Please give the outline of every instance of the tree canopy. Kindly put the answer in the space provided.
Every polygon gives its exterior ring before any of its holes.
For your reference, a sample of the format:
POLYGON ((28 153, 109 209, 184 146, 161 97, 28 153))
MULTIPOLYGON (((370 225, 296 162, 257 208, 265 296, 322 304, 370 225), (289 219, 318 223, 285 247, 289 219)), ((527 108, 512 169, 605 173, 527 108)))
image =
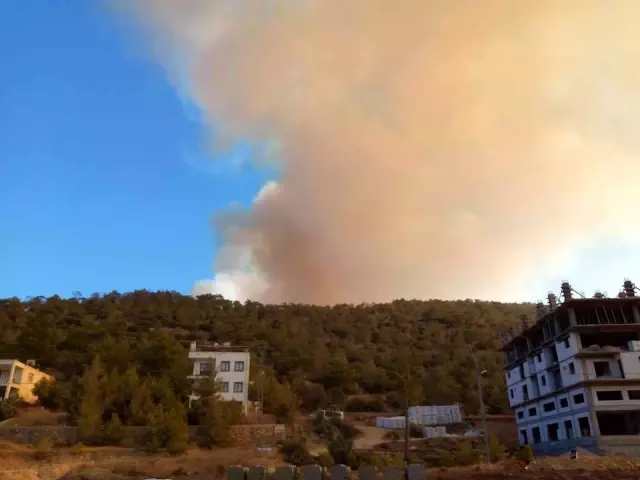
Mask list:
MULTIPOLYGON (((416 403, 431 404, 461 403, 468 414, 477 411, 474 368, 469 349, 474 347, 482 368, 489 372, 485 380, 485 400, 491 412, 507 411, 500 347, 501 334, 518 325, 520 314, 532 314, 533 305, 477 301, 401 300, 380 304, 320 306, 294 304, 266 305, 249 301, 240 304, 211 294, 195 298, 172 292, 135 291, 64 299, 57 296, 31 298, 24 301, 14 298, 0 300, 0 358, 36 359, 40 368, 55 374, 59 382, 89 387, 90 382, 102 382, 107 390, 110 374, 127 379, 133 386, 124 393, 115 392, 112 404, 99 415, 108 420, 115 412, 125 422, 135 422, 126 397, 143 383, 160 398, 160 391, 172 391, 171 395, 184 402, 189 389, 187 348, 192 340, 203 343, 225 342, 252 348, 252 379, 256 378, 260 350, 264 351, 265 404, 276 410, 289 402, 279 398, 294 396, 302 409, 311 410, 331 404, 346 407, 351 401, 361 409, 401 406, 400 377, 410 371, 411 397, 416 403), (361 400, 365 397, 376 400, 373 407, 361 400)), ((89 397, 73 408, 88 412, 87 429, 91 430, 96 408, 89 397)), ((249 395, 255 396, 255 384, 249 395)))

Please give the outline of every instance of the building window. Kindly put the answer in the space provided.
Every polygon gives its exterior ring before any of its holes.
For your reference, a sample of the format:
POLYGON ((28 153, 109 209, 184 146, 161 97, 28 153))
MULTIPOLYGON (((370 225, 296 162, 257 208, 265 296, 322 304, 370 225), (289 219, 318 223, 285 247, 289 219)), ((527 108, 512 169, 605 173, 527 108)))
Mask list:
POLYGON ((540 427, 533 427, 532 430, 533 443, 536 444, 541 443, 540 427))
POLYGON ((570 342, 569 338, 568 338, 564 340, 564 344, 565 348, 570 348, 570 342))
POLYGON ((609 362, 605 362, 595 361, 593 363, 596 377, 607 377, 611 376, 611 371, 609 362))
POLYGON ((523 411, 519 411, 517 414, 517 418, 520 419, 524 419, 524 413, 523 411))
POLYGON ((623 396, 622 391, 597 391, 596 394, 598 400, 601 401, 618 401, 623 400, 623 396))
POLYGON ((542 361, 541 353, 540 355, 539 353, 536 357, 536 361, 539 363, 543 362, 542 361))
POLYGON ((533 417, 537 415, 537 409, 534 407, 530 408, 529 407, 528 413, 529 417, 533 417))
POLYGON ((234 365, 234 371, 237 372, 244 372, 244 361, 236 361, 234 365))
POLYGON ((580 394, 575 394, 573 397, 573 401, 575 405, 584 403, 584 396, 581 392, 580 394))
POLYGON ((640 400, 640 390, 629 390, 628 393, 629 399, 632 400, 640 400))
POLYGON ((566 438, 569 439, 575 438, 574 437, 572 420, 565 420, 564 422, 564 426, 566 434, 566 438))
POLYGON ((243 382, 234 382, 233 391, 235 393, 243 393, 243 386, 244 386, 243 382))
POLYGON ((519 367, 520 378, 523 379, 525 378, 525 375, 524 364, 520 364, 519 367))
POLYGON ((513 389, 508 390, 510 391, 510 396, 513 400, 514 396, 514 392, 513 389))
POLYGON ((576 370, 575 371, 575 366, 573 362, 572 362, 570 363, 569 364, 569 368, 570 374, 575 374, 576 370))
POLYGON ((201 362, 199 365, 199 374, 202 375, 206 375, 210 373, 212 369, 211 368, 211 364, 207 362, 201 362))
POLYGON ((229 391, 229 382, 221 382, 220 386, 222 394, 223 393, 228 393, 229 391))
POLYGON ((528 443, 528 438, 527 431, 525 430, 521 430, 520 432, 522 445, 527 445, 528 443))
POLYGON ((560 401, 560 408, 567 408, 569 406, 567 398, 561 398, 560 401))
POLYGON ((522 388, 523 399, 524 401, 529 400, 528 391, 528 389, 526 385, 523 385, 522 388))
POLYGON ((546 377, 543 375, 542 374, 540 378, 542 386, 546 386, 546 377))
POLYGON ((511 377, 510 372, 507 372, 507 378, 510 379, 511 377))
POLYGON ((556 410, 556 407, 555 402, 548 402, 543 405, 543 411, 546 412, 551 412, 556 410))
POLYGON ((558 431, 559 433, 559 424, 557 423, 552 423, 547 426, 547 430, 548 438, 549 441, 555 441, 559 440, 558 431))
POLYGON ((230 361, 222 361, 220 364, 220 371, 223 372, 229 372, 230 370, 230 361))
POLYGON ((580 432, 582 437, 589 437, 591 436, 591 432, 590 425, 588 417, 580 417, 582 418, 578 418, 578 423, 580 432))

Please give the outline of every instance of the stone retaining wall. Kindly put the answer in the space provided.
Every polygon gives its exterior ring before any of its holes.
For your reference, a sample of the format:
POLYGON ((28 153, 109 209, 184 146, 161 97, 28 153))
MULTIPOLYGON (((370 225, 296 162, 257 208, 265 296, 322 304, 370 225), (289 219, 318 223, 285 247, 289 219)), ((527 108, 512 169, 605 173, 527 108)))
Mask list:
MULTIPOLYGON (((77 426, 33 426, 31 427, 8 427, 0 428, 0 440, 29 445, 36 445, 44 438, 51 440, 55 446, 72 446, 78 443, 80 438, 77 426)), ((274 444, 278 441, 284 440, 288 433, 284 425, 236 425, 231 427, 231 436, 233 444, 237 446, 245 446, 254 444, 259 441, 264 444, 274 444)), ((125 437, 122 443, 134 445, 147 429, 146 427, 125 427, 125 437)), ((197 444, 198 434, 198 427, 189 427, 191 441, 197 444)))

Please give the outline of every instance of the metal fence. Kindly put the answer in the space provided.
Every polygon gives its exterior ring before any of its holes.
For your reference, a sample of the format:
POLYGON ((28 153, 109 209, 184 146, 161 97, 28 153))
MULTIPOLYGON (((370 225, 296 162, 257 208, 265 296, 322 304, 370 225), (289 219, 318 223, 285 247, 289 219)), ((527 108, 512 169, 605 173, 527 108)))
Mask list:
POLYGON ((308 465, 300 467, 286 466, 280 466, 271 471, 266 466, 238 467, 231 467, 227 468, 226 480, 350 480, 354 479, 361 480, 377 480, 380 474, 384 480, 425 480, 426 466, 419 464, 413 464, 404 468, 399 466, 387 466, 380 469, 372 466, 363 466, 353 473, 346 465, 335 465, 328 468, 324 468, 317 465, 308 465))

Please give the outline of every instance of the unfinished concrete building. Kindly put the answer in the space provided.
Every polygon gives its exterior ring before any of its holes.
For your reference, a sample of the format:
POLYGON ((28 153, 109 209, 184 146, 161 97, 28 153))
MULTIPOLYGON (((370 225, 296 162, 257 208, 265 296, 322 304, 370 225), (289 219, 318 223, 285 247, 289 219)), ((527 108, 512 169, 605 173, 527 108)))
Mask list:
POLYGON ((560 298, 551 293, 548 297, 548 305, 537 303, 535 323, 529 324, 529 318, 522 318, 522 331, 508 335, 504 342, 505 374, 510 405, 515 411, 520 443, 530 444, 536 453, 560 454, 579 447, 596 452, 617 452, 640 456, 640 297, 634 284, 627 279, 617 297, 609 298, 600 292, 588 298, 579 294, 566 282, 562 284, 560 298))

